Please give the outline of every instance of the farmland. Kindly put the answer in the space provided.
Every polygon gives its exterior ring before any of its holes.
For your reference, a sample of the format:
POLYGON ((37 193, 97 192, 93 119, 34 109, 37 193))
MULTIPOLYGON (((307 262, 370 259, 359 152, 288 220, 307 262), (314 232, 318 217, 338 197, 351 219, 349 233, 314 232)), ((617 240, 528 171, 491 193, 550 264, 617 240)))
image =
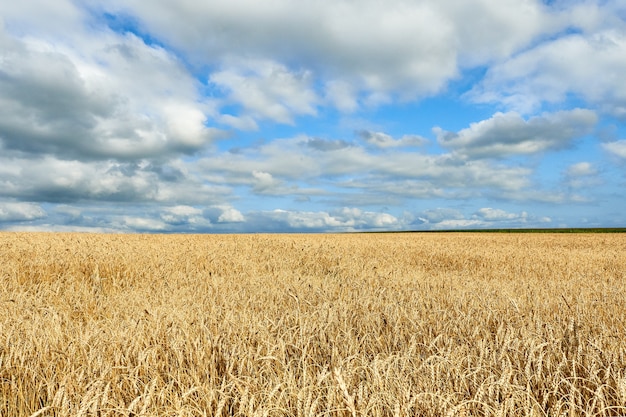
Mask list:
POLYGON ((448 233, 304 235, 101 235, 93 234, 0 233, 0 416, 415 416, 618 416, 626 413, 626 234, 578 234, 448 233))

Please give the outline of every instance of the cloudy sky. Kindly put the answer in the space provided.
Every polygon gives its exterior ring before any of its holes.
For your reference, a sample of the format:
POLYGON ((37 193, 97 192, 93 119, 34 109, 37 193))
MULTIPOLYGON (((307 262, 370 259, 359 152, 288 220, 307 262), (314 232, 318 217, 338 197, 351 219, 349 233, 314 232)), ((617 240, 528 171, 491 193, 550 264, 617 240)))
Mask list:
POLYGON ((228 0, 24 0, 0 2, 0 229, 147 232, 305 232, 371 230, 431 230, 461 228, 560 227, 626 226, 626 0, 228 0))

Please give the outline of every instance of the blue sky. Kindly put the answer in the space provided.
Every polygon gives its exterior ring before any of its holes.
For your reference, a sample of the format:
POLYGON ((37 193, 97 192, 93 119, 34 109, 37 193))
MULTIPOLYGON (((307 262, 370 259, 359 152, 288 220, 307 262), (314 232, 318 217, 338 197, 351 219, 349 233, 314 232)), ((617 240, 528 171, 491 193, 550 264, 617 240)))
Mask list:
POLYGON ((165 233, 319 232, 373 230, 437 230, 471 228, 566 227, 613 227, 626 225, 626 81, 626 3, 622 0, 593 1, 475 0, 430 1, 322 0, 227 1, 166 0, 58 1, 25 0, 0 4, 0 230, 27 230, 165 233))

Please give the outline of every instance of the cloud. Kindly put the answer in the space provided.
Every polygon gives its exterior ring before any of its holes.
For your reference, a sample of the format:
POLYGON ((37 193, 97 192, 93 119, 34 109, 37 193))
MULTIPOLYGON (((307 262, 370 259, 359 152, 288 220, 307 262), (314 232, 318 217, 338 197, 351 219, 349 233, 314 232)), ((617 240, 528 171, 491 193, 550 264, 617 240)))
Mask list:
POLYGON ((199 159, 196 166, 198 177, 232 186, 245 185, 251 187, 253 192, 268 195, 330 195, 334 192, 347 192, 345 204, 352 205, 360 198, 354 192, 378 194, 381 200, 391 195, 402 198, 444 196, 463 198, 480 195, 487 189, 513 192, 522 190, 530 185, 531 170, 523 167, 513 167, 484 160, 468 160, 451 154, 431 155, 392 148, 383 154, 374 149, 353 144, 344 147, 344 142, 297 136, 293 138, 277 140, 235 153, 220 153, 199 159), (324 185, 331 187, 335 191, 324 191, 324 185))
POLYGON ((342 112, 349 113, 356 111, 359 106, 356 88, 357 87, 346 81, 338 80, 331 80, 326 83, 325 90, 325 100, 333 105, 342 112))
POLYGON ((444 221, 456 220, 460 220, 464 219, 463 214, 459 211, 455 209, 445 208, 438 208, 436 209, 432 209, 426 210, 420 213, 418 218, 425 223, 440 223, 444 221))
POLYGON ((528 216, 526 212, 516 213, 511 213, 500 209, 486 208, 480 208, 473 216, 473 218, 481 219, 482 220, 491 222, 496 221, 504 221, 519 220, 523 222, 527 219, 528 216))
POLYGON ((602 144, 603 149, 616 156, 622 159, 626 159, 626 140, 620 140, 612 142, 602 144))
POLYGON ((219 130, 205 126, 207 116, 212 110, 209 103, 202 103, 198 94, 197 83, 176 56, 160 47, 148 45, 133 34, 120 35, 105 31, 98 38, 89 33, 82 33, 83 39, 75 38, 72 44, 58 44, 50 40, 13 37, 0 25, 0 75, 0 145, 5 153, 21 155, 53 155, 67 159, 111 159, 128 160, 138 158, 159 157, 196 152, 222 135, 219 130))
MULTIPOLYGON (((382 3, 374 0, 365 0, 357 3, 347 0, 326 3, 278 0, 268 7, 251 0, 236 0, 228 2, 179 3, 165 0, 146 4, 137 0, 108 2, 103 10, 112 13, 128 13, 136 17, 143 31, 159 35, 159 39, 185 54, 191 61, 207 62, 218 65, 235 57, 251 57, 285 65, 273 75, 242 77, 240 72, 227 70, 215 79, 237 94, 250 90, 254 97, 248 100, 240 96, 239 101, 262 113, 258 104, 273 94, 258 85, 258 81, 271 84, 278 79, 285 79, 292 85, 293 63, 302 64, 323 80, 326 100, 342 111, 353 112, 360 103, 380 101, 390 94, 407 99, 433 94, 443 89, 448 81, 457 76, 459 65, 481 65, 506 56, 522 48, 546 30, 557 30, 558 18, 539 2, 497 1, 493 0, 440 2, 430 1, 416 3, 397 0, 382 3), (245 85, 238 87, 237 82, 245 80, 245 85)), ((289 109, 277 107, 264 112, 275 120, 289 121, 289 109)))
POLYGON ((316 107, 319 100, 311 85, 312 81, 310 72, 305 70, 297 72, 292 72, 285 66, 277 62, 269 60, 238 60, 225 64, 226 68, 211 74, 208 80, 213 84, 227 93, 226 103, 234 103, 242 106, 251 119, 268 119, 281 123, 292 124, 296 115, 317 115, 316 107))
POLYGON ((492 118, 475 123, 457 133, 446 131, 440 128, 434 129, 439 144, 460 154, 474 158, 500 158, 515 155, 528 155, 546 151, 562 149, 571 146, 573 140, 590 133, 597 122, 598 118, 593 111, 584 109, 569 110, 533 117, 527 120, 517 113, 513 112, 505 113, 496 113, 492 118))
POLYGON ((0 197, 11 198, 23 201, 58 203, 97 202, 113 201, 123 203, 157 202, 162 203, 179 202, 183 201, 188 204, 209 203, 215 204, 225 200, 230 193, 230 189, 219 184, 215 185, 203 183, 190 174, 180 161, 172 161, 158 164, 143 160, 132 162, 59 160, 49 156, 35 159, 8 158, 0 157, 0 197))
POLYGON ((281 181, 274 178, 271 174, 267 172, 257 171, 253 171, 252 174, 254 184, 252 188, 253 192, 260 194, 273 194, 278 192, 277 188, 281 187, 282 183, 281 181))
POLYGON ((170 225, 196 225, 209 226, 211 223, 202 217, 203 211, 198 208, 189 206, 180 205, 176 206, 164 208, 160 216, 162 221, 170 225))
POLYGON ((0 202, 0 222, 20 222, 41 219, 47 217, 46 211, 38 204, 18 202, 0 202))
POLYGON ((367 130, 362 130, 357 132, 358 136, 367 143, 376 147, 383 148, 408 147, 417 147, 425 145, 429 140, 417 135, 405 135, 400 138, 396 139, 386 133, 380 132, 375 132, 367 130))
POLYGON ((227 207, 221 207, 222 211, 218 218, 218 223, 241 223, 246 221, 245 216, 238 210, 232 207, 225 206, 227 207))
MULTIPOLYGON (((146 231, 150 232, 280 230, 400 230, 406 226, 441 227, 520 224, 534 202, 557 205, 593 201, 600 196, 620 195, 616 180, 608 177, 602 158, 626 159, 621 121, 626 120, 626 91, 621 80, 626 68, 624 6, 620 0, 567 2, 501 0, 437 1, 373 0, 328 2, 276 0, 270 6, 251 0, 220 2, 111 0, 86 2, 25 0, 0 3, 0 202, 2 227, 27 226, 59 230, 146 231), (611 138, 601 138, 605 154, 575 155, 577 144, 589 151, 595 126, 607 130, 615 125, 611 138), (465 207, 467 212, 429 210, 405 216, 397 213, 426 205, 465 207), (423 132, 444 121, 450 130, 434 128, 437 144, 429 147, 423 132), (580 161, 555 171, 552 161, 580 161), (489 111, 492 116, 472 124, 473 115, 489 111), (465 107, 478 102, 490 105, 465 107)), ((527 222, 535 224, 542 218, 528 215, 527 222)))
POLYGON ((251 212, 247 215, 252 229, 263 231, 283 231, 287 230, 309 232, 345 231, 366 230, 395 230, 403 226, 402 222, 394 216, 386 213, 364 211, 360 209, 345 207, 332 212, 322 211, 317 212, 309 211, 290 211, 279 209, 268 211, 251 212))
POLYGON ((546 216, 540 218, 530 215, 525 211, 517 213, 509 212, 502 209, 488 207, 484 207, 477 210, 469 216, 456 209, 444 208, 431 209, 418 213, 413 217, 420 221, 419 228, 424 229, 437 230, 474 228, 478 229, 491 228, 510 228, 533 227, 539 227, 539 225, 552 222, 550 218, 546 216))
POLYGON ((578 33, 548 41, 493 66, 488 71, 483 81, 467 96, 477 103, 503 103, 510 108, 526 113, 534 111, 544 103, 561 103, 571 96, 577 96, 597 106, 604 111, 622 118, 626 117, 626 87, 622 81, 622 74, 626 72, 626 37, 622 26, 620 30, 612 29, 599 30, 590 34, 578 33))
POLYGON ((29 0, 17 2, 3 2, 0 6, 0 26, 6 25, 12 30, 19 33, 32 33, 38 36, 42 34, 51 35, 58 39, 62 39, 69 33, 76 33, 75 30, 79 30, 85 16, 72 0, 60 0, 53 2, 44 2, 29 0))
MULTIPOLYGON (((570 165, 563 173, 563 184, 570 189, 578 189, 602 186, 603 181, 599 175, 598 170, 589 162, 581 162, 570 165)), ((582 202, 587 202, 591 199, 584 196, 573 194, 572 198, 582 202)))
POLYGON ((350 143, 343 140, 329 140, 318 138, 309 138, 305 140, 306 146, 319 151, 334 151, 346 148, 352 146, 350 143))
POLYGON ((150 217, 128 216, 122 216, 119 220, 120 225, 125 229, 129 231, 136 232, 165 232, 169 230, 168 224, 166 222, 150 217))
POLYGON ((597 171, 590 162, 578 162, 580 163, 573 164, 568 167, 565 174, 569 177, 574 177, 589 176, 596 175, 597 171))

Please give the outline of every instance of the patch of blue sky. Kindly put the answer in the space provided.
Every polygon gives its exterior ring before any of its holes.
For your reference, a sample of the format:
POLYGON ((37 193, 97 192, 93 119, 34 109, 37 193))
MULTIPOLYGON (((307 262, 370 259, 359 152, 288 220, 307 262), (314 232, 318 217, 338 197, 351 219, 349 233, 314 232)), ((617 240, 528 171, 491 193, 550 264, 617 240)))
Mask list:
POLYGON ((141 39, 146 45, 169 49, 165 43, 144 29, 138 19, 132 15, 119 13, 114 14, 106 12, 101 12, 93 17, 114 32, 122 34, 131 33, 141 39))

